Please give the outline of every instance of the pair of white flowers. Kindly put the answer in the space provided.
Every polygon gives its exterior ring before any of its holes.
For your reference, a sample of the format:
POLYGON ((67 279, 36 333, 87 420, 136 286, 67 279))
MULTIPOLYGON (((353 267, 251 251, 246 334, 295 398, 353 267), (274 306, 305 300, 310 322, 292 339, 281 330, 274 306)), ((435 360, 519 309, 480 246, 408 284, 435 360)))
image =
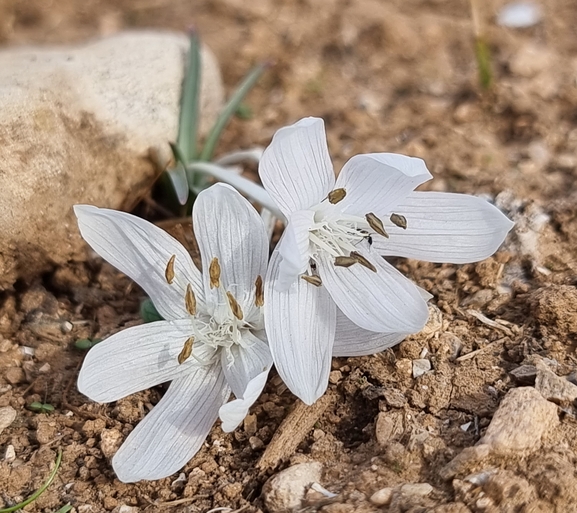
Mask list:
POLYGON ((224 431, 232 431, 240 424, 264 387, 273 363, 291 391, 310 405, 326 391, 332 356, 356 356, 376 353, 401 341, 407 335, 419 331, 427 321, 429 295, 407 279, 381 256, 395 255, 435 262, 464 263, 482 260, 496 251, 513 224, 499 210, 480 198, 458 194, 412 191, 431 176, 422 160, 394 154, 357 155, 348 161, 335 181, 322 119, 307 118, 276 132, 258 167, 265 189, 288 220, 286 231, 269 260, 268 240, 262 220, 252 206, 230 186, 217 184, 199 194, 193 209, 193 224, 202 259, 202 273, 196 268, 188 252, 170 235, 144 220, 125 213, 82 205, 74 207, 82 236, 99 255, 140 284, 165 320, 123 330, 94 347, 87 355, 78 380, 78 390, 97 402, 110 402, 170 380, 171 384, 158 405, 139 423, 113 458, 113 466, 120 480, 127 482, 165 477, 181 468, 200 448, 218 416, 224 431), (231 390, 236 399, 228 402, 231 390))

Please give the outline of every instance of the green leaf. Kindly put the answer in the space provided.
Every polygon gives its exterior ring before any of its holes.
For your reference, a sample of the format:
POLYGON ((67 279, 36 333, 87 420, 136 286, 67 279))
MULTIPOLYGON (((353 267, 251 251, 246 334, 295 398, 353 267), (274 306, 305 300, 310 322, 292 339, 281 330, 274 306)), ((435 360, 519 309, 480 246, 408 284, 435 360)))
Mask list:
POLYGON ((237 111, 242 101, 258 80, 266 69, 270 66, 267 62, 256 66, 250 71, 239 85, 220 114, 217 120, 211 130, 203 147, 202 151, 198 160, 203 161, 211 161, 218 141, 223 130, 231 118, 237 111))
MULTIPOLYGON (((37 499, 50 485, 53 482, 61 464, 62 458, 62 450, 59 450, 58 453, 54 468, 50 474, 46 482, 32 495, 27 499, 15 505, 8 508, 0 509, 0 513, 11 513, 23 508, 37 499)), ((70 511, 69 509, 64 511, 70 511)))
POLYGON ((490 51, 484 40, 479 37, 476 40, 475 51, 477 63, 479 71, 479 78, 481 87, 485 90, 489 89, 492 83, 491 56, 490 51))
POLYGON ((73 509, 73 507, 69 504, 67 504, 56 511, 55 513, 67 513, 73 509))
POLYGON ((54 411, 54 406, 48 403, 33 402, 27 407, 31 410, 36 412, 37 413, 50 413, 54 411))
POLYGON ((163 319, 161 315, 158 312, 152 301, 148 297, 141 302, 140 309, 140 315, 144 322, 146 323, 158 321, 163 319))
POLYGON ((197 34, 193 31, 190 32, 190 47, 188 55, 188 62, 183 83, 179 124, 179 131, 176 145, 182 154, 183 161, 184 166, 191 160, 195 158, 199 115, 199 104, 201 73, 201 64, 200 41, 197 34))
POLYGON ((97 339, 85 338, 83 339, 78 339, 74 344, 77 349, 85 351, 91 349, 91 348, 102 340, 102 339, 95 338, 97 339))

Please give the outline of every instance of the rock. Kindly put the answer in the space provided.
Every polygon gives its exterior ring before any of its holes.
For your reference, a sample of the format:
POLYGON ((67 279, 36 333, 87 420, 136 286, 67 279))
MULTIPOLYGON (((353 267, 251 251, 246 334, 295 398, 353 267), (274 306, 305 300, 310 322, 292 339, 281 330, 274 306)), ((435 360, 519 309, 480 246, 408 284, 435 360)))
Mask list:
POLYGON ((36 438, 39 444, 43 445, 51 442, 56 438, 57 432, 56 422, 52 421, 40 421, 37 428, 36 433, 36 438))
POLYGON ((520 46, 518 52, 514 55, 509 64, 513 74, 523 77, 532 77, 554 65, 556 61, 554 53, 547 49, 533 44, 525 44, 520 46))
POLYGON ((522 365, 510 371, 510 373, 520 385, 534 385, 536 379, 537 373, 537 368, 533 365, 522 365))
POLYGON ((308 487, 314 483, 320 481, 322 473, 322 464, 319 462, 308 462, 295 465, 284 470, 274 476, 266 482, 263 488, 264 501, 267 508, 270 513, 280 512, 300 507, 308 487))
MULTIPOLYGON (((0 52, 0 103, 2 114, 0 124, 0 290, 10 288, 19 277, 27 280, 56 265, 85 258, 86 246, 79 236, 71 207, 78 202, 117 209, 129 209, 151 184, 157 172, 148 155, 156 153, 163 166, 169 154, 168 143, 177 137, 181 85, 188 39, 184 34, 148 31, 123 33, 81 46, 53 48, 9 48, 0 52)), ((222 104, 223 90, 217 64, 210 51, 203 49, 201 102, 202 106, 201 129, 205 133, 214 120, 222 104)))
POLYGON ((111 513, 139 513, 140 509, 139 508, 126 505, 119 505, 119 506, 113 509, 111 513))
POLYGON ((117 451, 122 443, 123 437, 122 433, 116 429, 103 429, 100 434, 100 448, 103 454, 107 458, 111 458, 117 451))
POLYGON ((532 313, 537 321, 541 324, 546 326, 550 329, 554 330, 560 335, 564 337, 571 335, 577 334, 577 311, 574 306, 577 302, 577 287, 566 285, 553 285, 539 289, 528 298, 532 308, 532 313))
POLYGON ((249 414, 245 417, 244 422, 244 430, 247 434, 251 435, 255 435, 257 431, 257 416, 254 414, 249 414))
POLYGON ((556 405, 546 400, 536 389, 529 387, 523 387, 510 390, 502 401, 492 419, 485 434, 481 439, 479 443, 489 445, 492 452, 499 454, 508 454, 512 452, 527 451, 532 451, 538 448, 544 434, 559 423, 556 405))
POLYGON ((400 438, 404 432, 404 426, 403 413, 399 411, 393 411, 389 412, 379 412, 375 426, 375 435, 377 442, 380 446, 385 446, 391 442, 400 438))
POLYGON ((384 488, 379 490, 372 494, 369 500, 373 505, 378 506, 383 506, 388 505, 391 501, 393 493, 393 488, 384 488))
POLYGON ((16 418, 17 413, 15 409, 10 406, 0 408, 0 434, 8 427, 13 423, 16 418))
POLYGON ((440 470, 439 474, 442 479, 447 480, 453 479, 455 476, 467 473, 469 468, 477 465, 490 455, 490 447, 485 444, 480 444, 472 447, 468 447, 464 449, 444 467, 440 470))
POLYGON ((412 374, 415 379, 431 370, 431 362, 427 359, 417 359, 412 361, 412 374))
POLYGON ((558 376, 553 372, 543 363, 539 362, 537 365, 537 374, 535 382, 535 387, 545 399, 556 403, 563 406, 568 406, 573 403, 577 398, 577 386, 566 379, 558 376))
POLYGON ((423 497, 429 495, 433 491, 433 487, 427 483, 412 483, 410 484, 406 484, 402 486, 400 490, 403 495, 421 496, 423 497))
POLYGON ((4 377, 7 382, 12 385, 16 385, 23 382, 25 379, 25 374, 22 368, 18 367, 11 367, 5 371, 4 377))
POLYGON ((12 462, 16 459, 16 455, 14 446, 10 444, 6 448, 4 459, 5 461, 10 463, 12 462))
POLYGON ((264 447, 264 443, 260 438, 255 436, 251 436, 250 438, 249 436, 249 446, 250 444, 252 450, 258 450, 264 447))

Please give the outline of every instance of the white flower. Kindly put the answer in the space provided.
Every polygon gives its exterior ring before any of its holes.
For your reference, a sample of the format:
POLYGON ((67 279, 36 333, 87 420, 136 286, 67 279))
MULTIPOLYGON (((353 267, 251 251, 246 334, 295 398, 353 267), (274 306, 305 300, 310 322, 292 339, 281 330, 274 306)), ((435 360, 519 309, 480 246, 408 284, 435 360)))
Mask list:
POLYGON ((267 335, 277 370, 290 389, 306 403, 311 404, 324 393, 327 385, 331 356, 371 354, 397 343, 407 335, 421 330, 428 317, 425 294, 380 256, 395 255, 435 262, 462 263, 482 260, 492 254, 503 241, 512 224, 499 210, 480 198, 459 194, 412 191, 418 186, 432 177, 421 159, 386 153, 358 155, 347 161, 336 181, 327 147, 323 121, 316 118, 306 118, 293 125, 279 130, 264 153, 259 166, 259 172, 263 185, 288 220, 285 232, 271 259, 267 277, 265 315, 267 335))
POLYGON ((175 239, 154 225, 129 214, 83 205, 74 206, 82 236, 98 254, 138 283, 149 296, 164 320, 127 329, 112 336, 95 346, 87 355, 78 379, 78 389, 94 401, 110 402, 167 381, 172 382, 161 400, 130 434, 112 460, 115 471, 121 481, 130 482, 163 478, 178 470, 199 450, 219 414, 223 430, 232 432, 242 420, 264 387, 272 361, 263 330, 263 279, 267 268, 268 242, 262 221, 254 208, 232 187, 219 183, 200 193, 194 205, 193 222, 202 260, 202 275, 196 268, 188 252, 175 239), (227 404, 231 389, 237 399, 227 404))

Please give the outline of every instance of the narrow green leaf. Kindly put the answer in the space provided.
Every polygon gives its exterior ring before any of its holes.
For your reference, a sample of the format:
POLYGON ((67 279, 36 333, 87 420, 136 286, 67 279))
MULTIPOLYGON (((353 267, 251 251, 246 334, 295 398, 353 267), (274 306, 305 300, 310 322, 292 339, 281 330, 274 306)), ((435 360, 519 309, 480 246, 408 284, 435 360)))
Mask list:
POLYGON ((199 115, 199 103, 201 76, 201 64, 200 41, 198 35, 193 31, 190 32, 190 47, 188 55, 188 62, 183 83, 179 124, 179 131, 176 145, 182 153, 184 161, 183 164, 195 158, 196 152, 196 146, 199 115))
POLYGON ((20 509, 23 508, 37 499, 53 482, 61 464, 62 458, 62 450, 59 450, 55 465, 46 482, 32 495, 27 499, 15 505, 8 508, 0 509, 0 513, 11 513, 20 509))
POLYGON ((159 314, 152 301, 148 297, 141 302, 140 309, 140 315, 145 323, 153 322, 163 320, 162 316, 159 314))
POLYGON ((261 76, 265 70, 270 66, 267 62, 256 66, 250 71, 239 85, 220 114, 217 120, 211 130, 203 147, 202 151, 198 160, 203 161, 211 161, 217 144, 221 134, 230 119, 237 111, 242 101, 261 76))
POLYGON ((67 504, 56 511, 55 513, 67 513, 73 509, 73 507, 69 504, 67 504))
POLYGON ((488 46, 482 38, 478 37, 476 40, 475 51, 478 67, 480 84, 482 89, 486 90, 490 88, 492 83, 491 56, 488 46))
POLYGON ((95 345, 101 341, 102 340, 97 338, 95 339, 85 338, 83 339, 79 339, 75 342, 74 346, 78 349, 82 351, 85 351, 90 349, 95 345))

